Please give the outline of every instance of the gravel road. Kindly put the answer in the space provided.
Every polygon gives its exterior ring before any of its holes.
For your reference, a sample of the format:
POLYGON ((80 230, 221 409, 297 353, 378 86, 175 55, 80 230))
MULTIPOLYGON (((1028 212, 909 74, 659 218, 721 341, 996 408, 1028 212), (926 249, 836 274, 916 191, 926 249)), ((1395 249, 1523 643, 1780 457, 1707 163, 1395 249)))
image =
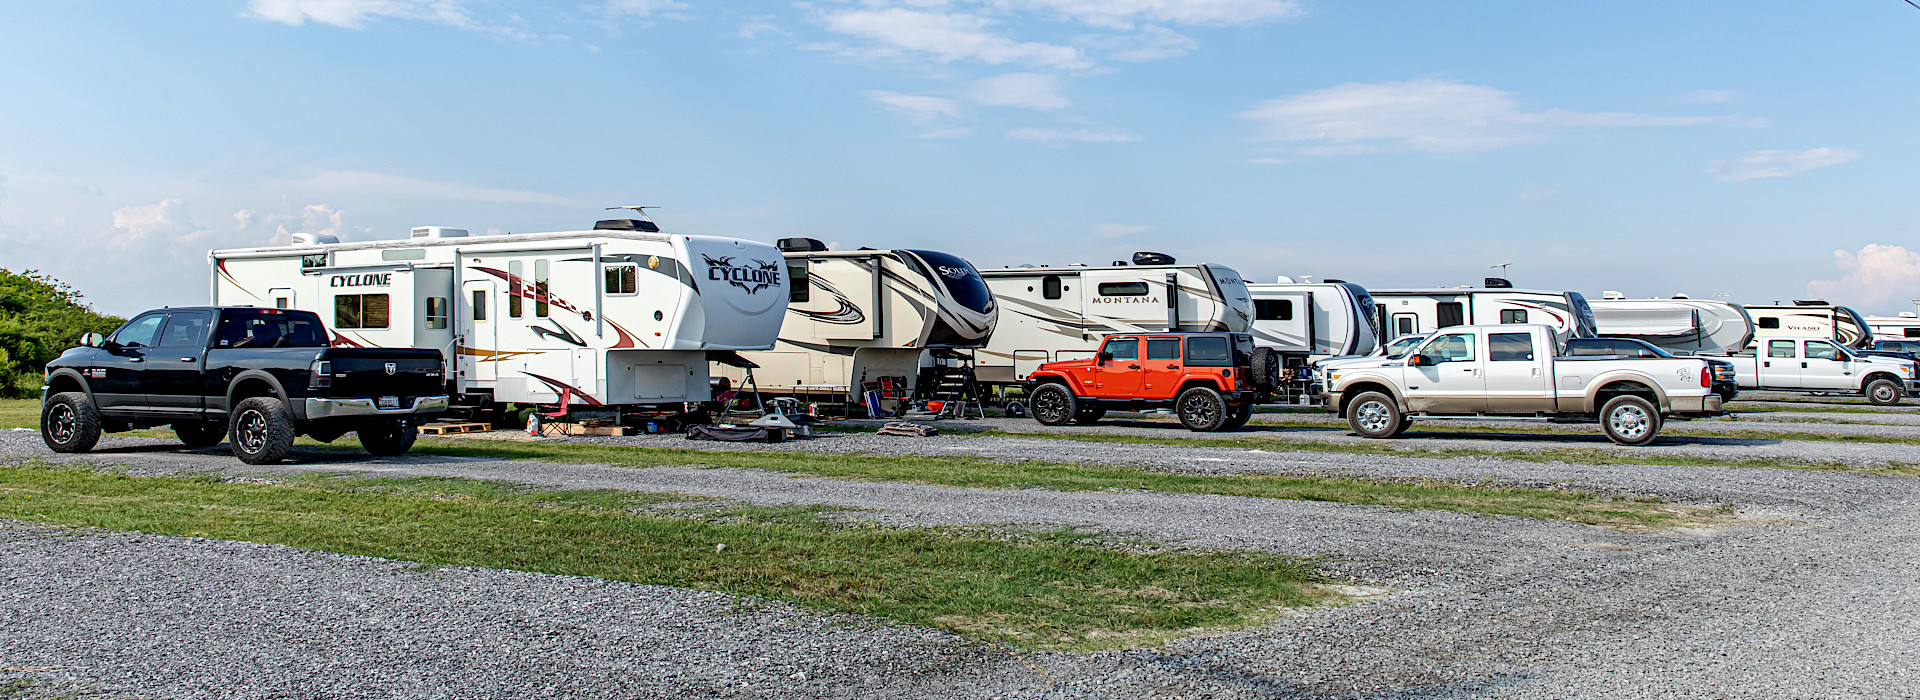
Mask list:
MULTIPOLYGON (((416 456, 382 459, 311 450, 272 470, 238 464, 222 450, 187 451, 157 440, 113 438, 82 461, 150 474, 197 471, 471 476, 569 488, 621 488, 721 496, 759 503, 822 503, 871 509, 859 515, 897 524, 1000 523, 1074 524, 1193 545, 1328 555, 1333 573, 1392 591, 1362 604, 1307 610, 1266 628, 1188 639, 1158 649, 1094 654, 1028 654, 1046 677, 1010 656, 935 632, 762 605, 741 606, 721 595, 515 572, 440 569, 252 544, 109 533, 76 534, 17 524, 0 535, 0 602, 27 613, 0 620, 0 667, 84 666, 40 675, 170 697, 886 697, 903 695, 957 697, 1915 697, 1920 659, 1920 547, 1920 480, 1860 473, 1759 468, 1546 464, 1487 458, 1446 459, 947 435, 922 439, 843 433, 805 442, 751 447, 643 437, 603 440, 707 449, 776 449, 1075 460, 1211 473, 1326 473, 1550 484, 1740 506, 1744 522, 1703 532, 1626 533, 1556 522, 1273 500, 1146 493, 966 489, 806 478, 734 469, 634 468, 416 456)), ((50 458, 30 431, 0 434, 0 454, 11 460, 50 458)), ((1763 444, 1705 445, 1745 456, 1849 444, 1754 440, 1763 444)), ((1177 437, 1185 430, 1121 425, 1093 429, 1177 437)), ((1490 444, 1513 450, 1510 441, 1479 438, 1405 442, 1490 444)))

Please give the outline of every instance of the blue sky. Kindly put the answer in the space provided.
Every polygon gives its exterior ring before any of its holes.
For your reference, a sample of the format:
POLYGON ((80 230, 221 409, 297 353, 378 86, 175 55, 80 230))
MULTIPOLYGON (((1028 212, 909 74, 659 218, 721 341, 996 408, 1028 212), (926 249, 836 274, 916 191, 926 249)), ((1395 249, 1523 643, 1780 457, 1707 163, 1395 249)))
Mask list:
POLYGON ((43 269, 73 283, 108 312, 205 301, 207 248, 264 245, 295 231, 329 231, 351 240, 400 237, 415 224, 513 232, 586 228, 606 205, 649 204, 668 230, 763 239, 803 234, 848 247, 927 247, 954 252, 982 266, 1109 261, 1143 249, 1232 265, 1256 282, 1282 274, 1342 278, 1378 288, 1475 283, 1502 262, 1518 285, 1648 295, 1725 293, 1746 304, 1822 295, 1873 314, 1905 310, 1920 291, 1920 246, 1907 243, 1920 218, 1913 115, 1920 111, 1920 73, 1910 68, 1920 11, 1903 2, 1474 3, 1217 0, 865 0, 774 3, 631 0, 519 3, 491 0, 214 0, 192 3, 0 2, 0 267, 43 269))

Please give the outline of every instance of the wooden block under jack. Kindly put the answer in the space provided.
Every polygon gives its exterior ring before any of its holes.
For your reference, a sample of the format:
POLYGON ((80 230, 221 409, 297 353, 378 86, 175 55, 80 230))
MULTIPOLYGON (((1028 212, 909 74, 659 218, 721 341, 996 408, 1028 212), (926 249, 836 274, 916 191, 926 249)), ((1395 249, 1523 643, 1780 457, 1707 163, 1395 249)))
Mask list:
POLYGON ((419 432, 428 435, 444 435, 492 431, 492 426, 485 423, 432 423, 419 426, 419 432))
POLYGON ((543 429, 554 434, 569 436, 625 436, 633 434, 633 427, 624 425, 593 425, 577 423, 556 423, 544 425, 543 429))

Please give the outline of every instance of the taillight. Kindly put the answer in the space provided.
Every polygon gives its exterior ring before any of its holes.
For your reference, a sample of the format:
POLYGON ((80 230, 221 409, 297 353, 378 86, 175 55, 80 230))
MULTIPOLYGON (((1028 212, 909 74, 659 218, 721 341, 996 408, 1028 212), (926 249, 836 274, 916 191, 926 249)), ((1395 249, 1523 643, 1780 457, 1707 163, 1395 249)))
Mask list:
POLYGON ((310 388, 323 388, 330 387, 332 378, 330 361, 316 359, 310 366, 310 388))
POLYGON ((1712 379, 1711 366, 1703 366, 1700 373, 1700 386, 1710 388, 1712 385, 1712 379))

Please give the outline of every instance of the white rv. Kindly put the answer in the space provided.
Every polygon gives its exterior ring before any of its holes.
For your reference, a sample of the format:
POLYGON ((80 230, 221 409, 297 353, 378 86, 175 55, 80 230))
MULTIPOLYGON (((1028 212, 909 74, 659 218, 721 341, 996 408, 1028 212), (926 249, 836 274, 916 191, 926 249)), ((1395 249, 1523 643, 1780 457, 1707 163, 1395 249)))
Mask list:
POLYGON ((1790 305, 1746 305, 1746 311, 1753 318, 1756 338, 1817 336, 1829 338, 1847 347, 1857 349, 1872 349, 1873 333, 1867 321, 1851 308, 1830 304, 1822 300, 1796 300, 1790 305))
POLYGON ((1742 350, 1750 346, 1755 333, 1753 320, 1742 306, 1726 302, 1678 297, 1667 299, 1628 299, 1617 292, 1607 291, 1600 300, 1589 301, 1599 336, 1639 339, 1677 354, 1724 353, 1742 350))
POLYGON ((1428 333, 1450 326, 1504 324, 1546 324, 1564 337, 1596 337, 1594 317, 1586 299, 1577 292, 1515 289, 1499 278, 1488 278, 1485 288, 1368 289, 1375 302, 1375 313, 1385 341, 1412 334, 1428 333))
POLYGON ((413 228, 409 239, 346 243, 301 233, 290 246, 212 251, 211 302, 216 305, 252 305, 313 310, 329 321, 336 345, 438 348, 448 359, 450 390, 460 405, 481 406, 493 403, 569 404, 575 408, 667 407, 710 400, 709 355, 773 347, 790 291, 780 251, 764 243, 727 238, 661 233, 650 220, 599 221, 593 230, 470 237, 464 230, 431 227, 413 228))
POLYGON ((1282 386, 1294 390, 1282 393, 1281 399, 1291 399, 1294 392, 1307 393, 1310 374, 1306 369, 1317 361, 1329 358, 1365 355, 1378 347, 1374 301, 1366 289, 1358 285, 1336 280, 1313 283, 1298 282, 1283 276, 1274 284, 1249 284, 1248 288, 1253 298, 1255 314, 1251 332, 1256 345, 1273 349, 1280 354, 1282 365, 1282 386))
MULTIPOLYGON (((772 350, 741 353, 759 368, 754 370, 756 388, 767 393, 853 399, 882 377, 893 377, 903 392, 915 392, 922 367, 944 366, 952 353, 932 354, 937 350, 977 348, 985 345, 994 330, 998 309, 979 273, 965 260, 947 253, 919 250, 881 250, 829 251, 816 239, 792 238, 779 241, 791 287, 778 343, 772 350)), ((739 383, 746 370, 717 364, 715 370, 739 383)))
POLYGON ((1893 317, 1873 316, 1864 317, 1875 340, 1896 340, 1905 342, 1920 341, 1920 314, 1909 310, 1893 317))
POLYGON ((1156 253, 1136 253, 1131 265, 1121 262, 1101 267, 1080 266, 1003 268, 979 271, 1002 311, 988 346, 976 352, 978 379, 984 383, 1004 385, 1019 383, 1041 364, 1052 361, 1092 358, 1106 334, 1160 331, 1209 331, 1246 332, 1252 324, 1253 304, 1244 281, 1235 270, 1219 264, 1178 264, 1172 257, 1156 253))

